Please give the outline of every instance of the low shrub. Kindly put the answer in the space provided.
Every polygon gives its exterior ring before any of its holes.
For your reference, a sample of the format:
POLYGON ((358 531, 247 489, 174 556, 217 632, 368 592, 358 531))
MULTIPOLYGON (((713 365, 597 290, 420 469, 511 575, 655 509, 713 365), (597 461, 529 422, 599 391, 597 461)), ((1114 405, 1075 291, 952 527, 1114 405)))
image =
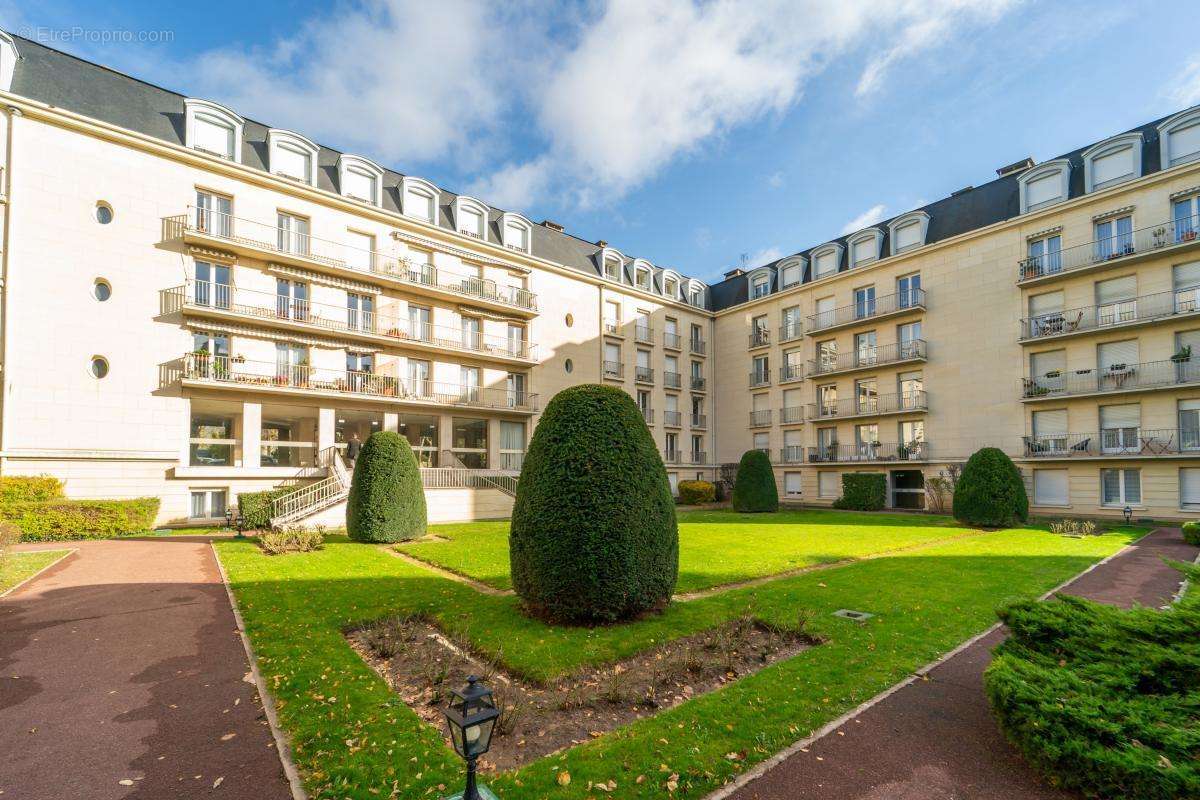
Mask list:
POLYGON ((2 575, 6 566, 6 562, 11 546, 19 542, 20 538, 20 530, 14 525, 7 522, 0 522, 0 575, 2 575))
POLYGON ((833 504, 834 508, 851 510, 874 511, 883 509, 886 505, 887 489, 886 475, 879 473, 843 473, 842 478, 842 494, 833 504))
POLYGON ((237 498, 239 511, 244 519, 244 527, 249 530, 265 530, 270 528, 271 511, 274 501, 296 491, 296 487, 285 487, 255 492, 247 492, 239 494, 237 498))
POLYGON ((63 498, 63 484, 59 479, 48 475, 38 476, 6 476, 0 477, 0 506, 18 502, 41 502, 63 498))
POLYGON ((323 548, 325 530, 321 525, 313 528, 298 527, 275 531, 264 531, 258 538, 260 547, 268 554, 275 555, 296 552, 310 552, 323 548))
POLYGON ((1090 520, 1081 520, 1063 519, 1056 521, 1051 521, 1049 525, 1051 532, 1062 535, 1077 538, 1096 534, 1097 530, 1096 523, 1090 520))
POLYGON ((678 488, 678 499, 681 504, 692 505, 716 502, 716 488, 713 483, 701 480, 679 481, 678 488))
POLYGON ((43 541, 81 539, 99 539, 145 532, 154 525, 160 502, 159 498, 148 497, 123 500, 57 500, 0 505, 0 518, 14 525, 20 530, 22 539, 26 541, 43 541))
POLYGON ((776 512, 779 506, 778 491, 768 454, 757 449, 745 452, 739 463, 731 497, 733 510, 740 512, 776 512))
POLYGON ((1177 800, 1200 797, 1200 667, 1200 594, 1192 593, 1167 612, 1144 608, 1124 610, 1064 595, 1052 601, 1015 603, 999 613, 1011 636, 997 648, 995 658, 985 674, 985 685, 991 705, 1006 735, 1034 765, 1060 785, 1089 797, 1137 800, 1177 800))
POLYGON ((960 521, 970 525, 990 527, 1008 527, 1028 519, 1028 500, 1021 474, 1012 461, 1001 449, 986 446, 975 452, 965 464, 953 495, 953 516, 960 521))
POLYGON ((1185 522, 1182 527, 1183 537, 1188 544, 1195 546, 1200 546, 1200 522, 1193 522, 1185 522))

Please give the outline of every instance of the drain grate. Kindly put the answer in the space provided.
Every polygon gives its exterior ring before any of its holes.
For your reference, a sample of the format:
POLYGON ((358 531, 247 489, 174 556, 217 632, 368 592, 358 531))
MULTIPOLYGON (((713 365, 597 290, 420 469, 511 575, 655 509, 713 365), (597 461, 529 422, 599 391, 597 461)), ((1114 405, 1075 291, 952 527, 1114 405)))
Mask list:
POLYGON ((876 615, 867 612, 848 609, 840 609, 834 612, 832 616, 848 619, 855 621, 864 621, 871 618, 876 615))

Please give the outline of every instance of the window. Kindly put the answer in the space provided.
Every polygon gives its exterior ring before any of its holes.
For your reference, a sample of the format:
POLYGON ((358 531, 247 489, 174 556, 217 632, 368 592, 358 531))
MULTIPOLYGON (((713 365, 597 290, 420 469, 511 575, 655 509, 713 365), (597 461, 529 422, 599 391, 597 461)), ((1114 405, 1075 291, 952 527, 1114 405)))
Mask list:
POLYGON ((1139 453, 1140 405, 1134 403, 1100 407, 1101 446, 1104 453, 1139 453))
POLYGON ((231 212, 232 208, 232 198, 197 189, 194 224, 197 231, 228 239, 232 235, 233 221, 231 212))
POLYGON ((619 345, 611 343, 605 343, 605 351, 604 372, 607 377, 620 377, 621 373, 621 350, 619 345))
POLYGON ((921 278, 920 273, 910 275, 897 278, 897 304, 899 308, 907 308, 920 306, 925 302, 921 289, 921 278))
POLYGON ((754 449, 769 453, 769 433, 765 432, 759 432, 754 434, 752 440, 754 449))
POLYGON ((642 310, 637 310, 635 317, 635 337, 640 342, 648 343, 652 341, 652 331, 649 312, 642 310))
POLYGON ((481 371, 479 367, 460 366, 460 377, 459 381, 460 393, 460 398, 466 402, 478 402, 479 398, 480 377, 481 371))
POLYGON ((911 421, 903 421, 898 424, 899 441, 911 450, 913 445, 918 445, 924 442, 924 421, 920 420, 915 420, 911 421))
POLYGON ((1200 400, 1183 400, 1178 402, 1178 420, 1181 449, 1192 451, 1200 450, 1200 400))
POLYGON ((483 419, 470 419, 454 418, 452 430, 452 446, 451 451, 456 460, 464 466, 473 469, 482 469, 487 467, 488 440, 487 436, 488 422, 483 419))
POLYGON ((754 299, 766 296, 770 293, 770 273, 765 271, 761 271, 754 274, 751 279, 751 298, 754 299))
POLYGON ((1139 359, 1139 351, 1138 340, 1131 339, 1118 342, 1105 343, 1098 346, 1098 366, 1102 372, 1114 375, 1126 372, 1134 367, 1139 359))
POLYGON ((620 323, 620 304, 618 301, 606 300, 604 306, 604 333, 616 334, 619 333, 620 323))
POLYGON ((892 255, 921 246, 925 243, 930 216, 925 211, 914 211, 896 218, 889 223, 890 239, 890 249, 892 255))
POLYGON ((618 252, 610 248, 603 248, 600 253, 604 277, 610 280, 620 282, 622 267, 625 258, 618 252))
POLYGON ((234 429, 234 418, 225 416, 192 412, 190 423, 189 450, 189 466, 234 466, 234 453, 237 441, 234 429))
POLYGON ((308 350, 306 346, 284 342, 276 342, 276 379, 280 384, 288 386, 308 386, 310 373, 308 350))
POLYGON ((346 154, 341 154, 338 159, 338 185, 342 195, 366 202, 377 206, 381 205, 382 195, 383 169, 371 161, 363 157, 346 154))
POLYGON ((418 397, 427 397, 432 395, 433 389, 431 382, 431 365, 429 361, 409 358, 407 362, 409 382, 408 390, 418 397))
POLYGON ((1053 351, 1036 353, 1030 355, 1030 377, 1035 387, 1051 391, 1061 390, 1064 384, 1063 373, 1066 367, 1066 359, 1065 350, 1057 350, 1053 351))
POLYGON ((1030 277, 1036 275, 1055 273, 1061 271, 1061 235, 1055 234, 1048 236, 1029 240, 1027 244, 1027 259, 1025 269, 1025 275, 1030 277))
POLYGON ((638 288, 649 291, 652 287, 652 268, 640 261, 635 261, 634 269, 635 283, 638 288))
POLYGON ((1018 178, 1021 213, 1025 213, 1043 208, 1067 200, 1070 163, 1065 159, 1057 159, 1043 164, 1027 171, 1018 178))
POLYGON ((96 204, 95 217, 98 223, 102 225, 106 225, 112 222, 114 215, 112 207, 107 203, 101 201, 96 204))
POLYGON ((359 330, 371 332, 375 330, 374 295, 347 292, 347 325, 352 330, 359 330))
POLYGON ((502 420, 500 424, 500 469, 518 471, 522 468, 525 445, 525 422, 502 420))
POLYGON ((1137 318, 1136 303, 1136 277, 1131 275, 1097 282, 1095 286, 1095 297, 1097 308, 1097 325, 1104 326, 1132 321, 1137 318))
POLYGON ((365 272, 373 271, 375 266, 374 256, 375 246, 375 237, 370 234, 349 230, 346 235, 347 245, 345 249, 345 259, 347 266, 365 272))
POLYGON ((1094 239, 1097 259, 1103 259, 1114 258, 1134 253, 1133 238, 1133 222, 1131 214, 1095 222, 1094 239))
POLYGON ((781 325, 781 340, 785 341, 797 338, 801 335, 801 318, 799 306, 790 306, 782 310, 781 325))
POLYGON ((409 335, 420 341, 430 341, 432 337, 432 312, 430 308, 410 303, 408 307, 409 335))
POLYGON ((897 385, 901 400, 905 407, 917 403, 923 390, 923 377, 921 372, 900 372, 897 377, 897 385))
POLYGON ((1197 231, 1200 227, 1200 196, 1193 196, 1174 200, 1172 205, 1174 233, 1174 243, 1193 241, 1197 238, 1197 231))
POLYGON ((1068 426, 1068 413, 1066 409, 1034 411, 1031 418, 1032 428, 1032 439, 1028 448, 1031 454, 1036 455, 1063 452, 1067 450, 1068 426))
POLYGON ((677 473, 668 473, 668 480, 672 496, 678 496, 678 491, 679 477, 677 473))
POLYGON ((769 383, 770 379, 769 360, 769 356, 764 355, 753 358, 751 380, 753 385, 757 386, 769 383))
POLYGON ((855 366, 867 366, 874 365, 877 360, 877 335, 875 330, 854 335, 855 366))
POLYGON ((802 474, 797 472, 789 472, 784 474, 784 481, 785 495, 789 497, 800 497, 802 494, 802 474))
POLYGON ((305 321, 310 318, 309 295, 308 286, 305 282, 276 278, 276 314, 278 318, 305 321))
POLYGON ((506 330, 507 349, 510 354, 520 357, 529 357, 529 353, 527 349, 526 334, 525 327, 519 324, 509 323, 506 330))
POLYGON ((802 280, 805 261, 802 257, 793 257, 780 262, 778 267, 779 271, 779 283, 781 289, 786 289, 799 284, 802 280))
POLYGON ((820 415, 827 416, 836 415, 838 410, 837 405, 837 388, 835 384, 830 384, 817 387, 816 392, 818 411, 820 415))
POLYGON ((672 273, 665 273, 663 280, 663 295, 675 301, 679 299, 679 277, 672 273))
POLYGON ((1123 506, 1128 505, 1135 506, 1141 504, 1141 493, 1140 470, 1136 469, 1102 469, 1101 474, 1101 501, 1104 506, 1123 506))
POLYGON ((813 316, 814 327, 818 329, 828 327, 834 324, 836 320, 836 311, 833 297, 824 297, 817 300, 815 304, 815 313, 813 316))
POLYGON ((504 247, 526 253, 530 253, 532 224, 519 214, 508 212, 501 217, 501 228, 504 247))
POLYGON ((855 444, 859 455, 866 457, 874 457, 880 443, 879 436, 878 424, 870 423, 855 426, 855 444))
POLYGON ((99 302, 104 302, 111 298, 112 290, 111 283, 101 278, 97 278, 94 282, 93 287, 93 295, 99 302))
POLYGON ((189 98, 185 102, 185 146, 237 162, 241 162, 241 154, 244 120, 229 109, 212 102, 189 98))
POLYGON ((848 240, 850 251, 850 264, 853 268, 876 260, 880 257, 883 234, 878 228, 870 228, 851 236, 848 240))
POLYGON ((784 356, 784 362, 782 370, 782 376, 783 380, 797 380, 802 377, 803 361, 803 351, 799 349, 785 351, 784 356))
POLYGON ((487 208, 480 202, 466 196, 458 196, 454 203, 455 224, 458 231, 473 238, 485 239, 485 226, 487 218, 487 208))
POLYGON ((813 250, 811 256, 814 265, 815 277, 819 278, 836 273, 841 259, 842 246, 838 244, 829 244, 813 250))
POLYGON ((1064 293, 1060 290, 1038 295, 1034 295, 1029 298, 1028 336, 1037 337, 1056 334, 1063 330, 1063 319, 1064 293))
POLYGON ((817 343, 816 349, 818 370, 822 372, 831 371, 837 368, 837 364, 838 348, 836 340, 826 340, 817 343))
POLYGON ((434 222, 438 195, 438 190, 430 182, 411 176, 405 176, 401 182, 401 202, 402 212, 407 216, 428 222, 434 222))
POLYGON ((1124 182, 1140 176, 1143 139, 1141 132, 1136 132, 1114 137, 1089 148, 1081 154, 1085 171, 1085 192, 1091 192, 1124 182))
POLYGON ((915 358, 921 356, 920 345, 922 334, 922 323, 919 321, 905 324, 897 326, 897 333, 900 349, 898 354, 900 358, 915 358))
POLYGON ((374 357, 370 354, 347 352, 346 357, 346 378, 348 386, 351 391, 370 392, 371 388, 371 377, 374 372, 374 357))
POLYGON ((876 313, 876 307, 875 288, 872 286, 856 289, 854 292, 854 298, 855 318, 860 319, 872 316, 876 313))
POLYGON ((92 357, 90 364, 90 372, 93 377, 97 379, 102 379, 106 377, 109 372, 109 362, 105 357, 97 355, 92 357))
POLYGON ((482 349, 482 319, 478 317, 463 316, 460 318, 461 340, 461 346, 467 349, 474 350, 478 350, 482 349))
POLYGON ((878 400, 879 396, 877 383, 874 378, 855 380, 856 407, 859 413, 874 413, 878 411, 878 400))
POLYGON ((1179 486, 1180 508, 1190 510, 1200 510, 1200 469, 1194 468, 1180 468, 1179 473, 1179 486))
POLYGON ((316 185, 316 169, 318 154, 318 147, 308 139, 298 134, 278 129, 270 129, 267 134, 268 162, 271 173, 312 185, 316 185))
POLYGON ((310 228, 308 218, 281 211, 277 215, 277 246, 280 251, 300 255, 308 255, 310 251, 310 228))
POLYGON ((1069 504, 1068 471, 1064 469, 1055 469, 1051 470, 1037 469, 1033 471, 1033 501, 1035 505, 1044 506, 1065 506, 1069 504))
POLYGON ((759 315, 751 319, 751 346, 760 346, 770 343, 768 317, 765 315, 759 315))
POLYGON ((227 489, 194 489, 190 491, 191 503, 190 518, 198 520, 206 520, 223 519, 226 513, 227 489))
POLYGON ((515 372, 511 372, 506 375, 505 384, 507 395, 507 403, 510 408, 522 408, 528 405, 529 401, 527 393, 527 377, 525 373, 515 372))
POLYGON ((840 473, 824 471, 818 473, 818 496, 821 498, 836 498, 840 496, 841 491, 840 473))
POLYGON ((1160 143, 1160 162, 1164 169, 1195 160, 1200 157, 1200 109, 1193 108, 1173 116, 1162 123, 1158 127, 1160 143))

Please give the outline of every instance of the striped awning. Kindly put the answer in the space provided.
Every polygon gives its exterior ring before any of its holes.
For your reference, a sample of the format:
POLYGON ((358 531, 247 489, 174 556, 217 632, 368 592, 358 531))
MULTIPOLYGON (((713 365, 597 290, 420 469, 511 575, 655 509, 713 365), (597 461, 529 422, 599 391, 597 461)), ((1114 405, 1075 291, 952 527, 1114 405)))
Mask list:
POLYGON ((190 329, 224 333, 231 335, 245 336, 276 341, 335 349, 344 349, 359 353, 380 353, 382 348, 360 343, 262 328, 197 319, 187 319, 185 325, 190 329))
POLYGON ((333 287, 366 294, 377 294, 381 291, 379 287, 365 283, 311 271, 296 267, 269 262, 267 266, 267 271, 273 274, 282 275, 303 280, 311 283, 333 287))

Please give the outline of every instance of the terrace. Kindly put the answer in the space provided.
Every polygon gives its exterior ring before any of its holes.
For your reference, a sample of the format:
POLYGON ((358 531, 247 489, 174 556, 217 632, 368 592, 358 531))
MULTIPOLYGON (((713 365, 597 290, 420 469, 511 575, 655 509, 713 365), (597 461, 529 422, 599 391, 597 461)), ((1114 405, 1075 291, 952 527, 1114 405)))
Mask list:
POLYGON ((1144 259, 1195 248, 1200 242, 1200 217, 1192 216, 1162 223, 1034 256, 1021 259, 1018 263, 1017 283, 1021 285, 1047 282, 1070 275, 1131 264, 1144 259))
POLYGON ((879 297, 865 298, 853 304, 810 315, 808 330, 810 336, 820 332, 827 332, 870 321, 875 321, 913 312, 923 312, 926 308, 926 291, 918 288, 879 297))
POLYGON ((927 360, 927 343, 922 338, 910 341, 859 349, 851 352, 838 354, 825 354, 809 362, 810 377, 849 373, 878 367, 923 362, 927 360))
POLYGON ((1183 358, 1133 364, 1113 364, 1106 368, 1093 368, 1078 370, 1056 370, 1041 376, 1022 379, 1022 401, 1029 402, 1072 396, 1082 396, 1162 390, 1200 383, 1200 360, 1183 358))
POLYGON ((1089 433, 1069 433, 1023 437, 1024 458, 1043 460, 1059 460, 1103 458, 1140 458, 1170 456, 1200 457, 1200 429, 1147 429, 1133 428, 1111 428, 1089 433))
POLYGON ((924 390, 882 395, 867 395, 860 397, 814 404, 809 404, 809 419, 815 420, 830 419, 842 419, 922 412, 928 410, 927 394, 924 390))

